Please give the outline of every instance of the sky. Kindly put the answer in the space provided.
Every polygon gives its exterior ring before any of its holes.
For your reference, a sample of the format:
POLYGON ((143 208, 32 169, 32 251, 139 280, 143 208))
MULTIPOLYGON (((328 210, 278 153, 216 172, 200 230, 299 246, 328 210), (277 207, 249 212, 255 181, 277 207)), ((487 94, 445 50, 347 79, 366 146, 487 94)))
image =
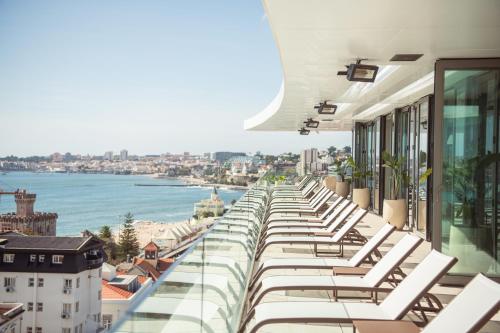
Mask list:
POLYGON ((104 151, 128 149, 130 154, 174 153, 187 151, 197 153, 228 150, 274 154, 313 147, 324 148, 332 145, 343 147, 351 142, 351 133, 323 133, 300 137, 297 132, 256 132, 243 130, 243 121, 264 109, 277 93, 282 81, 282 72, 278 53, 260 0, 205 0, 159 1, 93 0, 78 1, 56 0, 32 0, 18 1, 0 0, 0 156, 13 154, 18 156, 47 155, 55 152, 103 155, 104 151))

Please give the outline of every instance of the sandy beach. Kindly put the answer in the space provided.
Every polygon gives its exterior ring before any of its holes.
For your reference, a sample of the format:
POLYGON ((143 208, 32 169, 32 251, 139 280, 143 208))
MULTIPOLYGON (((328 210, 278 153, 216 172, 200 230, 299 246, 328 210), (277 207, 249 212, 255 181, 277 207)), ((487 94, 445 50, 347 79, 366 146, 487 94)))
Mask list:
MULTIPOLYGON (((209 217, 204 219, 200 221, 192 220, 194 219, 175 222, 163 222, 147 221, 137 220, 133 223, 138 239, 140 247, 142 248, 146 245, 153 239, 160 237, 167 231, 170 229, 176 229, 183 225, 187 225, 194 229, 213 223, 214 219, 209 217)), ((112 230, 117 243, 119 240, 119 230, 112 230)))

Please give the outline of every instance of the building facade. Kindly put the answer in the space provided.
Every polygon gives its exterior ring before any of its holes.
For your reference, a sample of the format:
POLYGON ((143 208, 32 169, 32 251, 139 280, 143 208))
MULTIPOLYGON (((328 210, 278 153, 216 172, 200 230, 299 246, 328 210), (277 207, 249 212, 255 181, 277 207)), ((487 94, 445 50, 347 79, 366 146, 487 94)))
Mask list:
POLYGON ((7 302, 23 303, 26 311, 23 315, 22 332, 31 333, 50 333, 54 332, 73 333, 83 333, 98 332, 101 320, 101 269, 103 258, 102 242, 92 237, 55 237, 33 236, 9 236, 3 235, 1 240, 0 255, 1 260, 0 267, 0 300, 7 302))

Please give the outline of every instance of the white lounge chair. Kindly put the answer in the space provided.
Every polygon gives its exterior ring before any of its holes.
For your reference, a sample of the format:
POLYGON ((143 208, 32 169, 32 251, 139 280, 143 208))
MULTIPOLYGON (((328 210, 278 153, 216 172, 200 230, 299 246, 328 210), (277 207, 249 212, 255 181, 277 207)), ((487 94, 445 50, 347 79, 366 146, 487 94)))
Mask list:
POLYGON ((342 202, 347 200, 342 197, 338 196, 334 201, 319 217, 303 216, 278 216, 270 217, 264 222, 263 228, 269 229, 270 228, 284 226, 289 226, 288 222, 289 223, 295 223, 296 225, 303 222, 320 224, 324 222, 324 221, 332 212, 335 207, 342 202))
POLYGON ((316 255, 321 254, 336 255, 343 256, 343 250, 344 242, 349 243, 365 243, 367 239, 354 230, 355 225, 366 215, 367 211, 359 208, 340 229, 333 234, 321 233, 325 235, 317 236, 292 236, 286 237, 276 236, 267 238, 259 247, 256 254, 256 258, 258 260, 267 247, 277 244, 310 244, 314 246, 314 252, 316 255), (339 251, 318 251, 318 245, 339 246, 339 251))
POLYGON ((255 333, 263 326, 276 323, 350 323, 354 320, 400 320, 455 263, 457 259, 432 250, 415 268, 384 300, 381 304, 370 303, 326 302, 273 302, 260 304, 253 308, 240 328, 239 332, 255 333))
POLYGON ((357 207, 357 205, 344 199, 325 220, 322 224, 314 223, 290 223, 290 226, 269 229, 263 232, 260 242, 263 243, 267 238, 285 235, 299 235, 301 236, 314 234, 318 233, 333 234, 333 232, 339 228, 357 207))
POLYGON ((350 259, 334 258, 275 258, 266 260, 261 263, 255 272, 249 286, 249 290, 252 290, 254 285, 258 282, 263 273, 270 270, 279 269, 332 269, 332 267, 356 267, 360 265, 365 261, 370 260, 373 252, 379 257, 381 256, 377 249, 395 229, 395 227, 387 222, 383 227, 360 248, 350 259))
POLYGON ((351 290, 373 292, 377 298, 377 290, 380 286, 395 269, 416 249, 423 240, 419 237, 411 234, 406 234, 397 244, 382 257, 378 263, 374 266, 363 276, 351 276, 343 275, 339 276, 323 275, 278 275, 265 278, 256 287, 254 292, 249 298, 253 307, 260 302, 266 294, 273 291, 284 290, 330 290, 334 291, 334 300, 339 290, 351 290))
MULTIPOLYGON (((462 333, 476 333, 483 327, 492 316, 500 310, 500 285, 481 274, 477 274, 474 278, 434 319, 421 330, 421 333, 441 333, 445 332, 462 333)), ((377 325, 377 321, 357 321, 353 323, 358 324, 364 322, 369 326, 377 325)), ((411 325, 412 333, 420 331, 416 325, 411 325)), ((399 333, 405 333, 406 331, 401 330, 400 325, 395 325, 394 328, 397 328, 399 333)))

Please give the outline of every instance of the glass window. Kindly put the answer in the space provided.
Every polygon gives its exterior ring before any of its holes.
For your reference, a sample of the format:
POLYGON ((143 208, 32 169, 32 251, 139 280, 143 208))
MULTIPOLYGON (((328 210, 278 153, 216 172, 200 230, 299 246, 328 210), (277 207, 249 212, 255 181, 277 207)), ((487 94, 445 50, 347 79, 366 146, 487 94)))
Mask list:
POLYGON ((103 327, 107 330, 109 330, 111 328, 112 322, 112 315, 103 314, 102 317, 103 323, 103 327))
POLYGON ((33 287, 34 285, 34 278, 29 278, 28 283, 28 287, 33 287))
POLYGON ((43 311, 43 303, 39 302, 37 304, 37 311, 39 312, 43 311))
POLYGON ((64 288, 66 288, 71 289, 72 287, 72 279, 64 279, 64 288))
POLYGON ((42 263, 45 261, 45 255, 39 255, 38 260, 41 264, 42 263))
POLYGON ((12 263, 14 262, 15 254, 5 253, 3 256, 3 262, 6 263, 12 263))
POLYGON ((80 286, 80 280, 79 276, 76 280, 76 288, 79 288, 80 286))
POLYGON ((27 311, 33 311, 33 302, 28 302, 27 305, 27 311))
POLYGON ((27 327, 26 329, 26 333, 32 333, 33 332, 32 327, 27 327))
POLYGON ((38 281, 38 287, 44 287, 44 280, 43 278, 39 278, 38 281))
POLYGON ((500 265, 498 251, 500 240, 499 206, 500 200, 500 172, 498 141, 498 131, 500 87, 500 70, 472 69, 444 70, 442 142, 442 183, 441 206, 441 248, 444 253, 455 256, 460 260, 452 269, 453 273, 470 275, 481 272, 491 275, 500 275, 500 265))
POLYGON ((62 333, 71 333, 71 328, 62 328, 62 333))
POLYGON ((64 256, 62 255, 53 255, 52 258, 52 263, 57 264, 62 264, 63 262, 64 256))
POLYGON ((37 255, 35 254, 31 254, 30 257, 30 262, 36 262, 37 255))
POLYGON ((75 304, 75 312, 79 312, 79 303, 78 300, 75 304))
POLYGON ((15 281, 16 281, 14 277, 5 277, 4 280, 4 287, 11 287, 11 288, 15 287, 15 281))
POLYGON ((42 328, 40 327, 36 327, 36 333, 42 333, 42 328))

